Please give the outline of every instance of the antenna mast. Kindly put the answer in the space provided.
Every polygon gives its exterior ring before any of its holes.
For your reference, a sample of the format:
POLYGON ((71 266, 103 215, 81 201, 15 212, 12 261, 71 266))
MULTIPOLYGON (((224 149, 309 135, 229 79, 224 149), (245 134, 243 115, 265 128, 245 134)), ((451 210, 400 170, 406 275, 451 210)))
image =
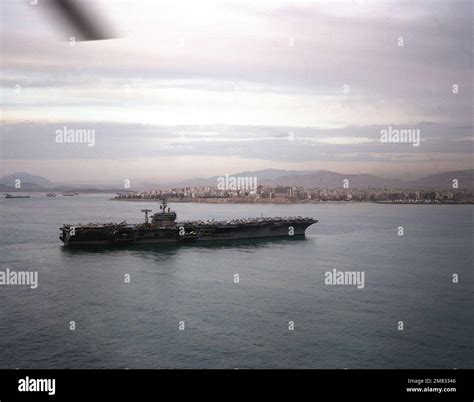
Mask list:
POLYGON ((153 210, 147 209, 143 209, 140 211, 145 213, 145 223, 147 226, 149 222, 148 219, 148 213, 152 211, 153 210))

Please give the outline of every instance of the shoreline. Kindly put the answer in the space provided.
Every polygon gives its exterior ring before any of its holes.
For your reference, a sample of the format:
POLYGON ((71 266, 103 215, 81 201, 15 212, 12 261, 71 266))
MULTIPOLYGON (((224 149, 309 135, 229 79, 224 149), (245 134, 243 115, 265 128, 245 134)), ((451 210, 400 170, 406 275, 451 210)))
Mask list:
MULTIPOLYGON (((172 203, 221 204, 229 204, 233 205, 244 204, 256 204, 263 205, 267 204, 278 205, 323 204, 371 204, 394 205, 474 205, 474 202, 422 202, 388 201, 342 201, 334 200, 322 201, 306 200, 302 201, 282 200, 263 201, 261 200, 257 201, 241 200, 227 200, 215 199, 209 198, 211 199, 191 200, 168 199, 167 202, 172 203)), ((150 199, 136 198, 111 198, 110 201, 131 202, 158 202, 161 200, 157 198, 150 199)))

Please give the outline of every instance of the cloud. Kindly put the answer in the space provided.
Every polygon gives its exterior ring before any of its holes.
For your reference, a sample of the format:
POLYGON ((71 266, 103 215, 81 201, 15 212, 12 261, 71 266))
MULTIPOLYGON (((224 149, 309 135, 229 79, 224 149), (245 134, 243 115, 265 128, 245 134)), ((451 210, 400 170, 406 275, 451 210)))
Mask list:
POLYGON ((158 124, 179 124, 184 117, 187 124, 261 124, 318 125, 373 124, 396 120, 400 123, 414 123, 425 120, 443 122, 470 121, 472 86, 472 45, 470 4, 457 2, 456 7, 441 3, 382 3, 357 5, 348 9, 347 4, 260 3, 256 5, 206 2, 186 11, 182 3, 150 2, 142 9, 125 2, 106 6, 111 18, 124 23, 129 36, 118 40, 78 43, 74 46, 55 39, 46 15, 36 8, 8 4, 2 38, 5 45, 2 66, 4 87, 12 89, 16 83, 33 96, 15 97, 6 89, 6 117, 19 120, 23 114, 38 119, 46 101, 53 108, 58 101, 64 105, 58 118, 77 121, 87 115, 99 120, 94 111, 99 104, 105 107, 103 119, 118 121, 126 115, 130 121, 158 124), (452 94, 452 84, 459 85, 459 94, 452 94), (20 31, 14 27, 30 22, 20 31), (403 47, 398 46, 398 38, 404 38, 403 47), (348 94, 343 94, 343 85, 348 85, 348 94), (153 108, 166 109, 157 115, 153 108))
POLYGON ((47 123, 20 123, 4 125, 2 139, 3 159, 37 159, 42 160, 89 159, 124 159, 197 156, 220 157, 230 156, 245 159, 256 159, 281 162, 338 161, 368 161, 396 160, 397 154, 413 154, 422 160, 426 154, 438 154, 437 159, 442 159, 444 155, 462 154, 471 155, 473 143, 469 126, 455 126, 427 123, 423 123, 413 126, 391 125, 399 129, 420 129, 421 145, 414 148, 411 143, 389 144, 381 142, 381 130, 388 128, 382 125, 361 126, 327 129, 312 127, 301 128, 296 127, 248 126, 160 126, 133 124, 113 124, 79 123, 69 124, 47 123), (56 143, 56 130, 69 130, 93 130, 95 134, 95 143, 92 148, 85 143, 56 143))
MULTIPOLYGON (((2 131, 3 158, 8 161, 39 161, 128 159, 163 158, 195 160, 199 158, 234 158, 245 166, 251 159, 255 165, 317 163, 360 163, 367 168, 404 161, 437 166, 443 161, 465 167, 472 148, 472 12, 469 2, 362 2, 334 2, 218 2, 150 1, 138 7, 133 1, 101 3, 110 20, 119 23, 123 38, 113 40, 70 44, 68 32, 56 27, 40 7, 11 2, 5 3, 0 36, 3 44, 1 87, 4 125, 2 131), (380 130, 388 126, 421 128, 422 144, 417 148, 404 144, 384 144, 380 142, 380 130), (96 146, 90 147, 79 144, 58 144, 53 142, 55 129, 63 126, 96 129, 96 146)), ((189 175, 194 170, 189 161, 189 175)))

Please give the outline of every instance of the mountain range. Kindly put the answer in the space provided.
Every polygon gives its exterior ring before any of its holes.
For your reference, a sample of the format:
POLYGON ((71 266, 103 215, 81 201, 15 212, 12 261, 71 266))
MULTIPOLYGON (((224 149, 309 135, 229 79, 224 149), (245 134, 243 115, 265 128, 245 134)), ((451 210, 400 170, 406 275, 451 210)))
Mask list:
MULTIPOLYGON (((350 188, 404 188, 408 189, 421 188, 453 188, 453 179, 457 180, 460 188, 464 189, 469 188, 474 188, 474 169, 441 173, 409 181, 398 179, 383 178, 369 174, 343 174, 324 170, 312 171, 293 171, 273 169, 265 169, 267 170, 241 172, 231 175, 242 177, 256 177, 258 185, 278 186, 292 186, 328 188, 340 188, 343 184, 343 180, 348 179, 350 188)), ((184 181, 174 185, 178 187, 197 186, 215 186, 220 175, 209 178, 200 178, 184 181)))
MULTIPOLYGON (((340 188, 346 178, 349 182, 349 188, 384 188, 425 189, 430 188, 449 189, 453 188, 453 180, 457 179, 460 189, 474 189, 474 169, 441 173, 432 175, 415 180, 388 179, 369 174, 344 174, 322 170, 312 171, 302 171, 270 169, 256 171, 246 171, 233 174, 232 176, 247 177, 256 177, 258 184, 273 186, 292 186, 328 188, 340 188)), ((82 186, 54 183, 46 178, 23 172, 17 172, 0 178, 0 192, 31 191, 53 191, 60 192, 76 190, 84 192, 123 191, 123 188, 119 188, 115 185, 105 186, 82 186), (18 178, 21 182, 21 188, 15 188, 15 182, 18 178)), ((142 183, 132 190, 147 190, 159 188, 216 186, 219 175, 208 178, 198 178, 172 183, 142 183)))

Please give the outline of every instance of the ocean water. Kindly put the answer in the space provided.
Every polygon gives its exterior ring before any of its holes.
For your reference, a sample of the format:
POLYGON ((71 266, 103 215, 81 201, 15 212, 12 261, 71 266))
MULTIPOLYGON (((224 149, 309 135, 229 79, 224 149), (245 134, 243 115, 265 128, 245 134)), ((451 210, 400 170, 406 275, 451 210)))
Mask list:
POLYGON ((142 221, 142 208, 157 209, 157 204, 108 201, 112 195, 100 194, 47 198, 40 193, 29 199, 0 200, 0 237, 1 269, 38 271, 39 285, 37 289, 20 286, 0 286, 0 368, 472 368, 474 364, 474 340, 473 207, 466 205, 388 205, 366 204, 258 205, 172 204, 180 220, 210 218, 223 219, 252 216, 311 216, 321 221, 308 229, 304 240, 253 241, 199 246, 161 246, 120 250, 72 251, 64 248, 59 240, 59 227, 64 223, 100 221, 142 221), (325 271, 364 271, 365 287, 325 285, 325 271), (398 226, 403 226, 404 236, 398 236, 398 226), (459 275, 459 283, 453 283, 453 273, 459 275), (75 321, 75 331, 70 330, 70 322, 75 321), (289 330, 289 321, 294 322, 294 331, 289 330), (124 282, 125 274, 130 275, 130 283, 124 282), (234 282, 234 274, 239 274, 239 283, 234 282), (179 330, 181 320, 186 329, 179 330), (404 331, 398 329, 401 320, 404 331))

